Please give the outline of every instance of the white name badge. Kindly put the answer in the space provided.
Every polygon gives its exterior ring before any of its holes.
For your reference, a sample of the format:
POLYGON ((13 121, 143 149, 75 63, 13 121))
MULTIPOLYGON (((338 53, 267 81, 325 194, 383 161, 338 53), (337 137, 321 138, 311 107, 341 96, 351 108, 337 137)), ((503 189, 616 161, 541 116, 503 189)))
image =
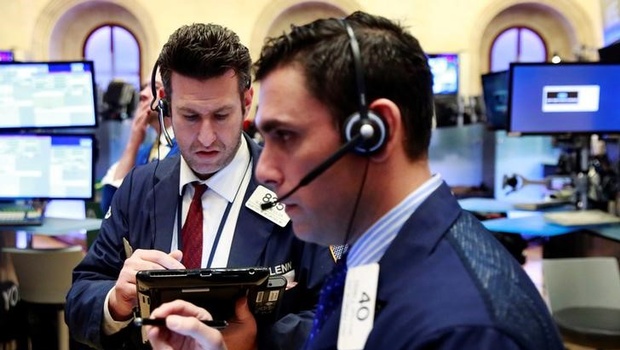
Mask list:
POLYGON ((276 200, 277 198, 274 192, 261 185, 259 185, 252 194, 246 203, 246 207, 252 210, 271 221, 284 228, 290 220, 284 209, 285 209, 285 205, 281 203, 278 203, 274 206, 268 209, 264 210, 261 208, 261 204, 276 200))
POLYGON ((359 350, 363 349, 369 334, 373 327, 375 311, 379 271, 379 263, 373 263, 355 267, 348 270, 346 278, 339 329, 337 346, 338 350, 359 350))

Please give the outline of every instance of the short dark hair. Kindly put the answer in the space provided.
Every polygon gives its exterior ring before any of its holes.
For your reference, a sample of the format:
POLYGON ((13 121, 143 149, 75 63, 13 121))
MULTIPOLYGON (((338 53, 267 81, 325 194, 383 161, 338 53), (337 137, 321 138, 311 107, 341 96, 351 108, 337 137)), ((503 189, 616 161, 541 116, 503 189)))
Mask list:
POLYGON ((243 100, 243 92, 250 87, 251 79, 251 66, 252 62, 248 48, 241 43, 237 34, 222 26, 215 24, 194 23, 190 25, 185 25, 176 30, 169 38, 166 44, 164 45, 157 61, 166 95, 169 101, 173 93, 170 80, 173 71, 187 77, 203 80, 220 76, 232 68, 238 79, 240 95, 243 100))
MULTIPOLYGON (((353 30, 360 47, 368 102, 381 98, 387 98, 397 104, 401 111, 405 132, 404 146, 409 157, 415 159, 426 157, 431 135, 433 112, 432 76, 427 58, 417 39, 410 34, 400 25, 385 18, 357 11, 344 19, 353 30)), ((310 93, 329 108, 339 129, 350 115, 358 110, 359 101, 349 37, 341 19, 330 18, 317 20, 302 26, 293 26, 290 33, 268 40, 254 66, 256 80, 260 81, 277 67, 294 64, 302 67, 310 93)))

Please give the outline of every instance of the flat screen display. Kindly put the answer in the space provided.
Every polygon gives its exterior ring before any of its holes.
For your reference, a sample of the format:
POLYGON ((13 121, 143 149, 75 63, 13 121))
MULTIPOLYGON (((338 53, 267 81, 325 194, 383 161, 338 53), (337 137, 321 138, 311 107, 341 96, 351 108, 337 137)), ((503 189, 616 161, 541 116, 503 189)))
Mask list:
POLYGON ((0 103, 3 107, 0 116, 0 129, 28 129, 51 128, 88 127, 97 127, 97 117, 94 72, 94 67, 92 61, 74 61, 70 62, 0 62, 0 103))
POLYGON ((80 199, 91 200, 94 196, 94 135, 62 134, 0 134, 0 162, 2 166, 0 170, 0 199, 5 200, 32 199, 80 199))
POLYGON ((481 77, 484 103, 485 107, 486 123, 490 130, 507 130, 508 91, 508 86, 509 82, 508 77, 508 71, 501 71, 484 74, 481 77))
POLYGON ((433 93, 440 95, 449 94, 447 95, 458 94, 459 80, 458 78, 459 74, 459 65, 458 54, 452 53, 444 53, 440 54, 428 54, 428 61, 433 77, 433 93))
POLYGON ((620 89, 618 88, 620 80, 620 64, 591 62, 557 64, 545 63, 512 63, 510 67, 508 110, 509 120, 509 132, 520 134, 604 134, 620 132, 620 89))

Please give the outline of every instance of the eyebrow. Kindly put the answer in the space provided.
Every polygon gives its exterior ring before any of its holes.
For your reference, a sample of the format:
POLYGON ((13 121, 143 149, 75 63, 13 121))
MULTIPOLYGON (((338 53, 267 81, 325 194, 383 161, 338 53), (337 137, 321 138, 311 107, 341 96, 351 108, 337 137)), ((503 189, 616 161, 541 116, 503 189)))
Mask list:
POLYGON ((268 133, 275 129, 285 126, 286 128, 287 124, 281 121, 275 120, 270 120, 258 125, 257 124, 258 129, 265 133, 268 133))
POLYGON ((178 107, 178 111, 181 112, 187 113, 198 114, 198 113, 195 109, 187 107, 186 107, 180 106, 182 107, 178 107))
MULTIPOLYGON (((218 108, 210 112, 213 114, 215 114, 223 112, 230 112, 234 110, 235 106, 231 105, 226 105, 218 108)), ((178 108, 178 112, 190 113, 195 114, 202 114, 202 113, 191 107, 181 106, 178 108)))

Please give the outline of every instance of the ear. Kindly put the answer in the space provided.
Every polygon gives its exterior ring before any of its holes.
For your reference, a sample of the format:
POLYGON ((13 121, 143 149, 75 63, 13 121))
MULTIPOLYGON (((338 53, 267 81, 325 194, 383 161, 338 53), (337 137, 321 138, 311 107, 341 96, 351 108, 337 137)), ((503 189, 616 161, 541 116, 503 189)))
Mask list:
POLYGON ((376 154, 370 157, 374 161, 383 162, 399 147, 403 147, 402 142, 403 127, 400 110, 395 103, 388 99, 381 98, 374 101, 369 105, 369 109, 380 116, 385 123, 388 130, 387 140, 385 146, 376 154))
POLYGON ((250 109, 252 104, 254 91, 252 86, 250 86, 244 93, 243 103, 244 105, 244 119, 246 119, 249 115, 250 109))

